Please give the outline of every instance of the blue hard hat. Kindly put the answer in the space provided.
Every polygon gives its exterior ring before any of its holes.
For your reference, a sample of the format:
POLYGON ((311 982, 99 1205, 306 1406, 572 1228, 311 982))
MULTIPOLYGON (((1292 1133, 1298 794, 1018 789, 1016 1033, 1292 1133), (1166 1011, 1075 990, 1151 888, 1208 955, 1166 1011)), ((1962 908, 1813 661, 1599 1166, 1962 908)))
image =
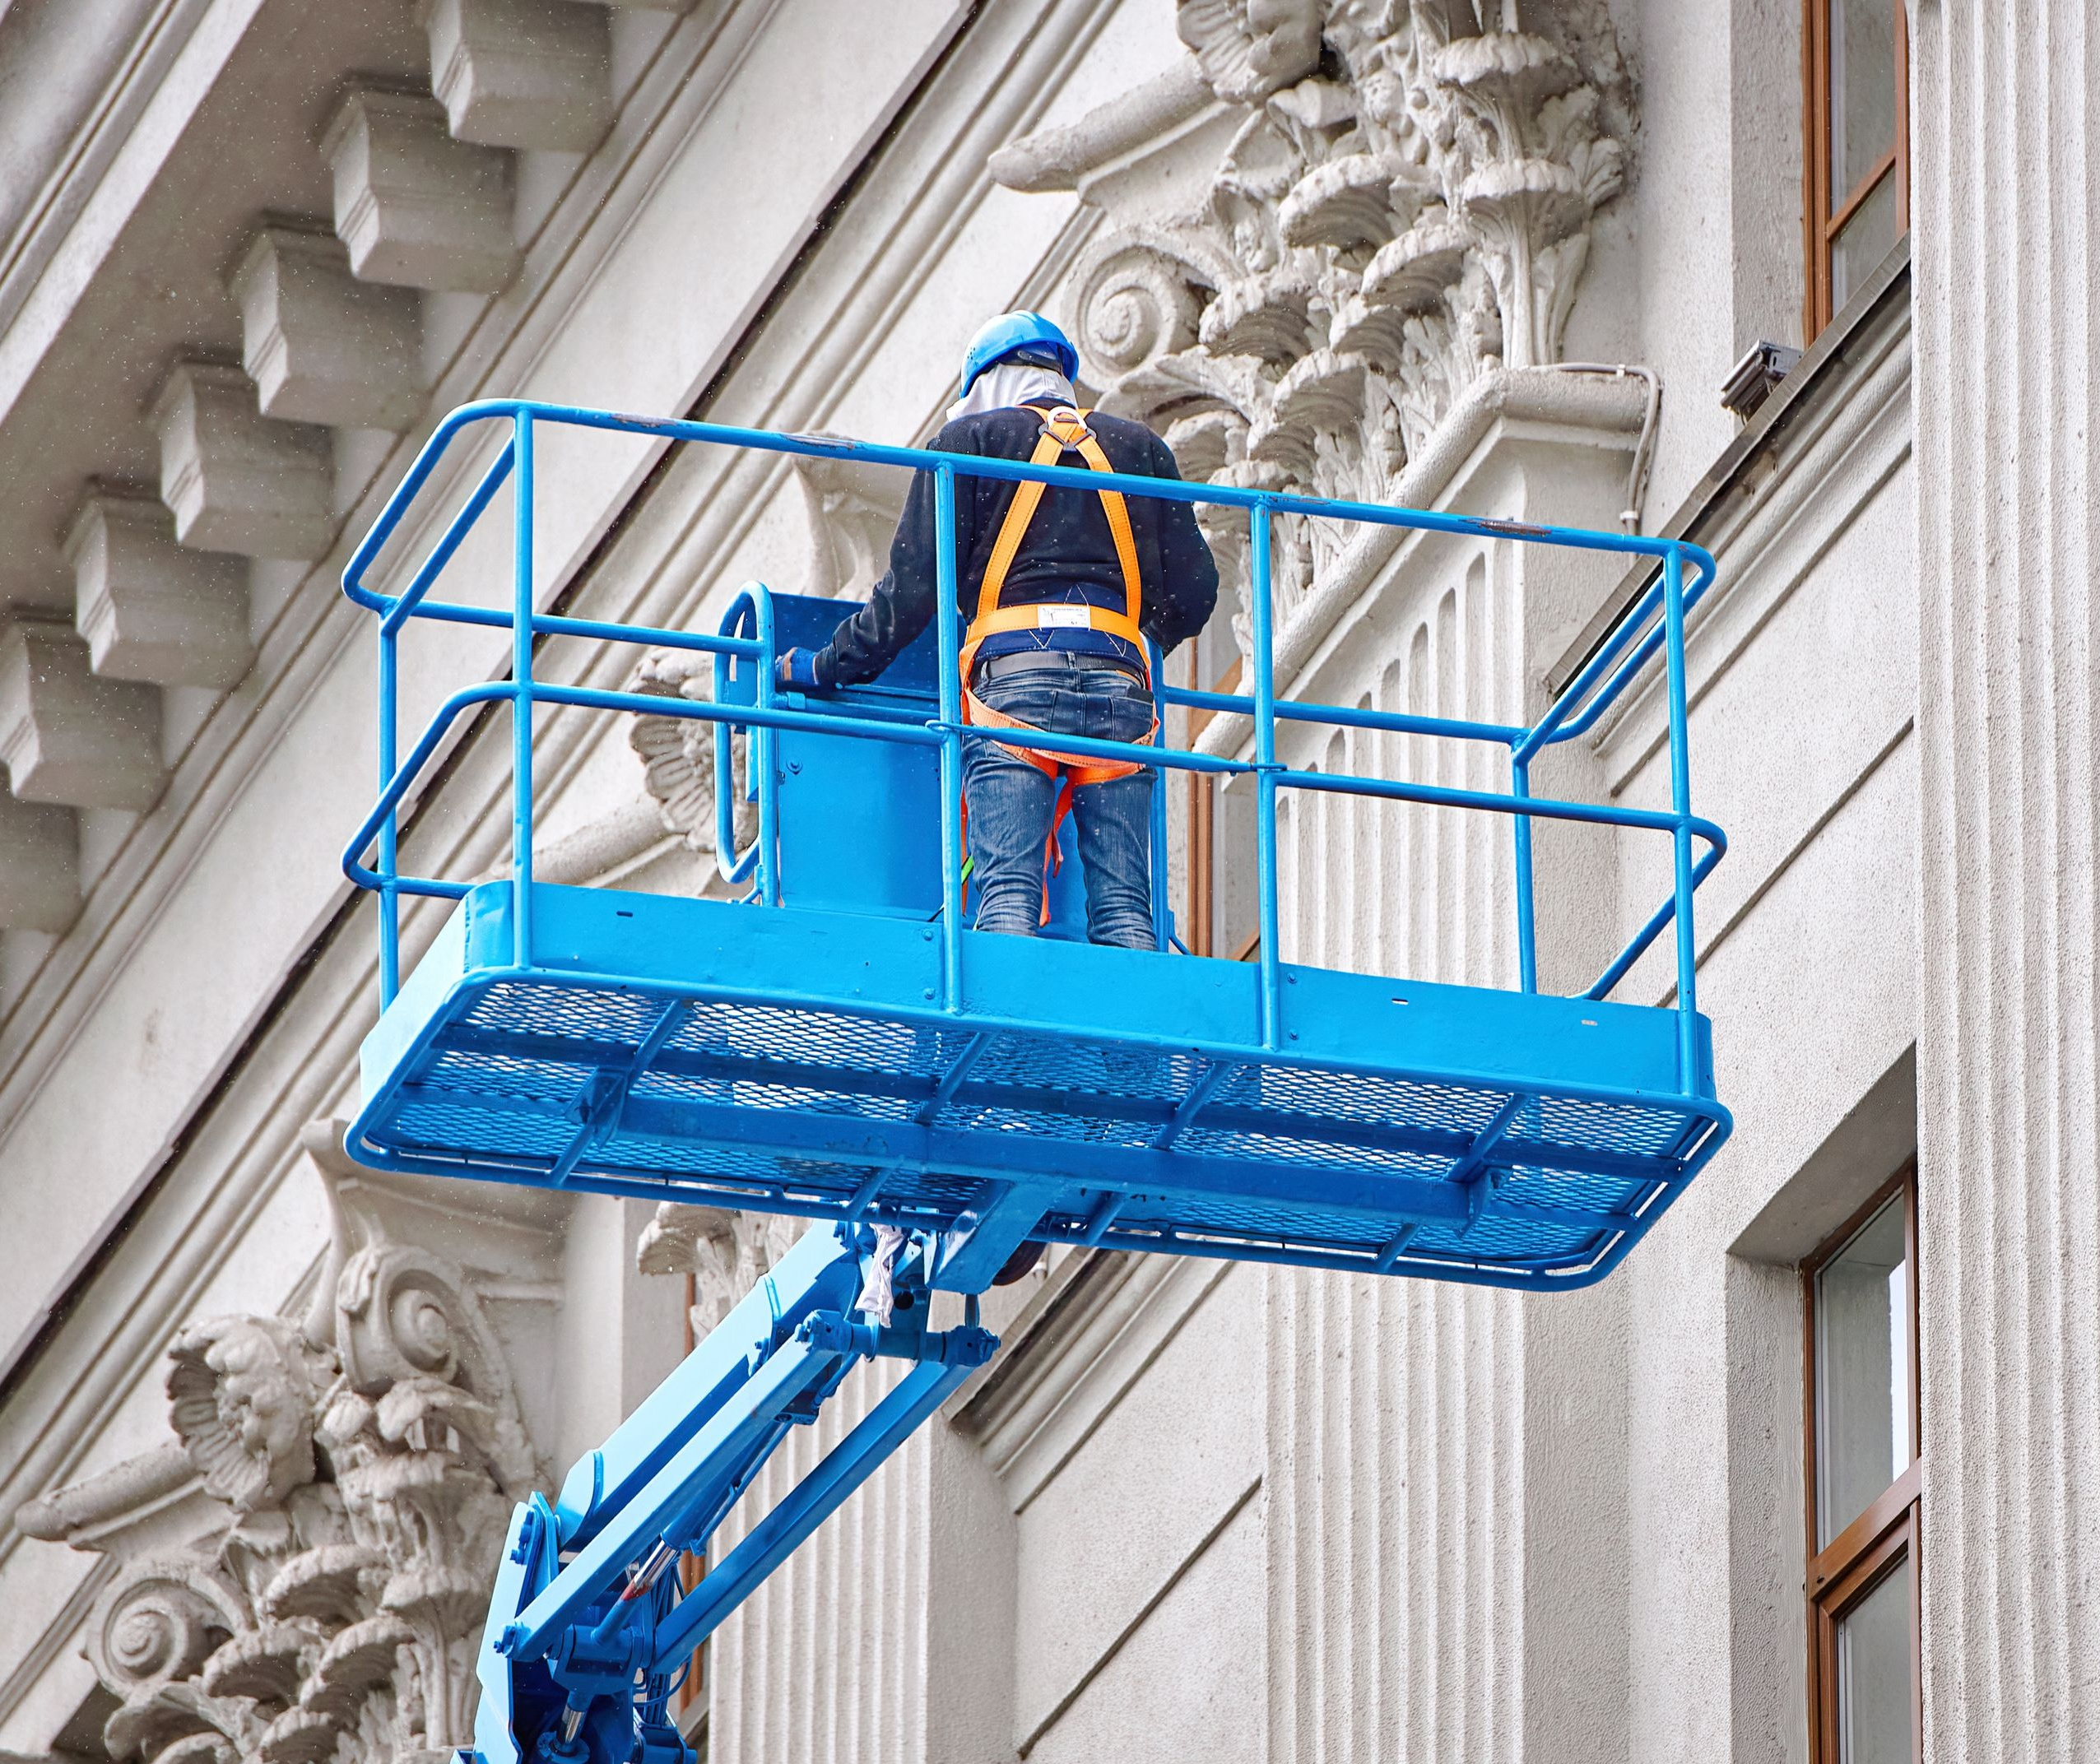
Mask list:
POLYGON ((1040 355, 1043 366, 1053 364, 1066 379, 1076 378, 1079 365, 1077 351, 1062 329, 1047 317, 1032 311, 1012 311, 987 322, 973 337, 966 350, 962 378, 962 392, 966 394, 977 378, 992 365, 1016 355, 1040 355))

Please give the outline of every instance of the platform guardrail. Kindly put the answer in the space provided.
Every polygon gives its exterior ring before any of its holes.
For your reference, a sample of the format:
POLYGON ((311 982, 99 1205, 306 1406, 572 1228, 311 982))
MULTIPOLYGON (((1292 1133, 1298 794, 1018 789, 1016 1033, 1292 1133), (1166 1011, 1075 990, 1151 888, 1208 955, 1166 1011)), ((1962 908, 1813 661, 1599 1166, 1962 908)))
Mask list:
MULTIPOLYGON (((514 962, 532 966, 532 709, 541 704, 691 718, 750 731, 761 769, 773 732, 788 729, 937 749, 941 784, 942 1006, 959 1012, 964 997, 962 744, 985 738, 1174 770, 1252 776, 1256 790, 1261 1019, 1265 1046, 1275 1050, 1281 1037, 1276 803, 1281 791, 1322 791, 1504 815, 1513 823, 1519 989, 1537 991, 1532 822, 1536 817, 1661 832, 1672 840, 1673 883, 1670 894, 1582 996, 1605 999, 1665 930, 1675 926, 1679 1076, 1687 1098, 1698 1090, 1693 893, 1727 849, 1722 829, 1690 808, 1684 619, 1715 578, 1712 555, 1690 542, 1125 475, 1113 480, 1120 494, 1243 510, 1250 525, 1251 693, 1224 694, 1155 685, 1160 703, 1250 717, 1252 759, 1153 745, 974 728, 963 720, 958 664, 960 635, 954 489, 959 475, 1097 491, 1102 480, 1090 471, 512 399, 461 406, 440 422, 345 568, 344 592, 378 617, 379 796, 344 852, 345 874, 379 896, 382 1000, 391 1003, 400 986, 400 896, 463 897, 469 883, 403 874, 398 866, 399 808, 463 711, 485 703, 511 707, 514 962), (764 593, 751 597, 751 634, 705 634, 566 616, 537 610, 533 591, 535 434, 541 424, 616 432, 652 439, 894 466, 933 475, 938 541, 939 703, 932 717, 875 721, 780 704, 773 685, 774 637, 764 593), (1658 576, 1535 724, 1507 725, 1313 703, 1276 697, 1270 535, 1278 515, 1659 559, 1658 576), (1544 749, 1584 736, 1658 652, 1664 662, 1672 806, 1663 811, 1534 796, 1530 767, 1544 749), (1508 750, 1511 788, 1504 793, 1289 767, 1276 759, 1278 722, 1294 722, 1484 743, 1508 750), (742 657, 756 669, 755 703, 731 704, 559 685, 535 678, 533 646, 543 636, 683 649, 715 657, 718 672, 742 657), (419 619, 509 629, 512 635, 511 677, 469 685, 444 699, 403 759, 398 751, 398 640, 410 620, 419 619), (470 429, 507 424, 509 438, 397 595, 379 592, 365 578, 441 462, 470 429), (430 592, 496 494, 513 477, 512 597, 508 609, 434 600, 430 592)), ((768 872, 771 829, 762 822, 750 862, 760 901, 778 902, 778 878, 768 872)))

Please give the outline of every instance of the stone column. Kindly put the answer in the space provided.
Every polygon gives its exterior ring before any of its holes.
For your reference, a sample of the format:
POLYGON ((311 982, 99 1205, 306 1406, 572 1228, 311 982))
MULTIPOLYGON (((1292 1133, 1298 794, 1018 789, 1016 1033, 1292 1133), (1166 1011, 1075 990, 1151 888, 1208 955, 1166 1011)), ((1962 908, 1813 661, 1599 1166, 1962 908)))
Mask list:
POLYGON ((1916 0, 1912 7, 1912 202, 1917 341, 1914 396, 1919 504, 1921 902, 1919 1043, 1923 1431, 1922 1635, 1926 1756, 1931 1759, 2070 1760, 2100 1755, 2100 1147, 2096 1146, 2095 565, 2093 350, 2100 324, 2090 119, 2100 9, 2079 0, 2014 9, 1916 0))
MULTIPOLYGON (((1269 1283, 1270 1764, 1357 1764, 1391 1758, 1461 1758, 1487 1764, 1627 1756, 1626 1676, 1628 1307, 1633 1288, 1620 1281, 1537 1301, 1484 1288, 1277 1269, 1269 1283)), ((1514 880, 1508 830, 1490 816, 1370 810, 1342 796, 1290 801, 1283 906, 1285 958, 1324 966, 1504 988, 1516 984, 1514 880)), ((1509 723, 1539 713, 1534 682, 1601 586, 1540 550, 1420 544, 1402 553, 1354 603, 1343 641, 1284 689, 1308 700, 1509 723)), ((1528 369, 1499 374, 1500 409, 1447 451, 1463 469, 1423 466, 1395 499, 1413 506, 1454 505, 1517 521, 1602 524, 1619 495, 1642 404, 1635 388, 1528 369)), ((1601 968, 1612 945, 1589 908, 1607 889, 1578 884, 1607 855, 1570 846, 1540 852, 1539 905, 1547 989, 1576 990, 1601 968)), ((1378 736, 1374 748, 1324 730, 1285 737, 1291 763, 1490 790, 1507 787, 1490 755, 1416 737, 1378 736)), ((1600 780, 1563 769, 1540 792, 1599 801, 1600 780)))

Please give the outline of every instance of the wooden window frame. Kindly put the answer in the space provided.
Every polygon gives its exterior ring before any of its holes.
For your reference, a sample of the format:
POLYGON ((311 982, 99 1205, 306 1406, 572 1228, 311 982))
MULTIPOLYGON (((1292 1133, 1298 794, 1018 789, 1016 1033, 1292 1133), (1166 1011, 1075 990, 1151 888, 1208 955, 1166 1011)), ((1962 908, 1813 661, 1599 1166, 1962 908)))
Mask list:
MULTIPOLYGON (((1211 956, 1216 931, 1215 921, 1215 810, 1210 775, 1192 770, 1187 774, 1188 817, 1187 930, 1184 941, 1191 954, 1211 956)), ((1236 656, 1232 664, 1208 689, 1221 694, 1236 691, 1241 663, 1236 656)), ((1219 713, 1199 708, 1190 710, 1187 740, 1192 747, 1200 732, 1219 713)), ((1188 643, 1186 685, 1192 689, 1201 689, 1197 642, 1188 643)))
MULTIPOLYGON (((1187 775, 1188 816, 1187 884, 1185 945, 1192 955, 1220 956, 1238 962, 1252 959, 1259 946, 1259 926, 1229 951, 1216 946, 1220 931, 1216 922, 1215 775, 1192 770, 1187 775)), ((1201 688, 1196 643, 1189 643, 1186 685, 1190 688, 1228 695, 1238 691, 1244 666, 1238 654, 1208 689, 1201 688)), ((1201 708, 1191 710, 1187 739, 1192 747, 1202 729, 1220 713, 1201 708)))
MULTIPOLYGON (((709 1717, 707 1672, 709 1645, 704 1639, 690 1655, 686 1675, 672 1695, 669 1711, 672 1721, 686 1740, 705 1755, 704 1737, 709 1717)), ((690 1271, 685 1276, 685 1302, 682 1310, 684 1353, 689 1358, 699 1344, 692 1320, 698 1297, 697 1275, 690 1271)), ((706 1570, 705 1557, 687 1553, 681 1556, 676 1568, 682 1593, 689 1593, 698 1585, 706 1570)))
POLYGON ((1840 231, 1887 176, 1895 179, 1898 236, 1909 229, 1907 12, 1903 0, 1887 0, 1894 15, 1894 138, 1893 145, 1838 202, 1831 187, 1833 168, 1829 68, 1831 0, 1804 0, 1804 216, 1806 272, 1803 343, 1810 346, 1835 317, 1832 276, 1832 246, 1840 231))
POLYGON ((1836 1645, 1839 1623, 1891 1571, 1906 1572, 1910 1581, 1912 1758, 1922 1764, 1921 1660, 1922 1400, 1919 1339, 1917 1169, 1914 1159, 1899 1170, 1802 1263, 1804 1510, 1805 1517, 1808 1696, 1810 1764, 1840 1764, 1836 1645), (1890 1200, 1901 1196, 1904 1209, 1912 1441, 1912 1460, 1890 1485, 1826 1546, 1819 1547, 1816 1279, 1821 1271, 1890 1200))

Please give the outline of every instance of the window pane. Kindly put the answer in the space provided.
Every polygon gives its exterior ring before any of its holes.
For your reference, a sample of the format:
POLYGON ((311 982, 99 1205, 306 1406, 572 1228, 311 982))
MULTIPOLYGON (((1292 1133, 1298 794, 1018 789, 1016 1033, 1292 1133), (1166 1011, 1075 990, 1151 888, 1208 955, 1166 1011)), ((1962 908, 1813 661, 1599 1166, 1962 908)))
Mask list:
POLYGON ((1817 1470, 1818 1548, 1825 1547, 1894 1480, 1912 1460, 1909 1271, 1905 1259, 1905 1203, 1901 1195, 1893 1197, 1816 1276, 1817 1470))
POLYGON ((1870 169, 1895 144, 1895 17, 1893 0, 1830 0, 1829 80, 1831 177, 1830 212, 1834 215, 1870 169))
POLYGON ((1910 1578, 1906 1559, 1899 1557, 1893 1567, 1837 1624, 1838 1764, 1912 1764, 1910 1578))
POLYGON ((1835 313, 1895 244, 1898 235, 1896 175, 1893 170, 1886 174, 1833 239, 1831 256, 1832 312, 1835 313))

